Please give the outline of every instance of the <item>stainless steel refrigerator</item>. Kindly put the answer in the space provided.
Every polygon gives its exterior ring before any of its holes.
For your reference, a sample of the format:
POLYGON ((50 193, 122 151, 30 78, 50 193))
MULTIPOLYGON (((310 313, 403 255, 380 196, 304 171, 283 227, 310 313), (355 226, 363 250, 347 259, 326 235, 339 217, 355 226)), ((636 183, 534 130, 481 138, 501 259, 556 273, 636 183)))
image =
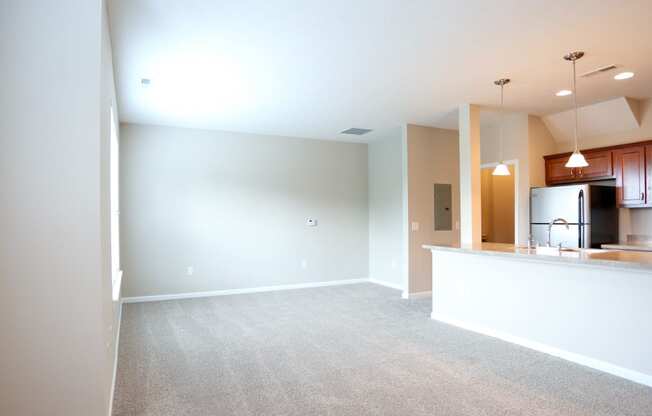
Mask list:
POLYGON ((618 209, 616 203, 615 187, 604 185, 580 184, 563 186, 532 188, 530 192, 530 232, 532 239, 540 245, 546 245, 548 238, 548 232, 551 221, 560 218, 568 222, 568 229, 562 224, 556 224, 552 226, 551 239, 551 245, 556 246, 561 243, 563 247, 576 248, 600 248, 601 244, 618 243, 618 209))

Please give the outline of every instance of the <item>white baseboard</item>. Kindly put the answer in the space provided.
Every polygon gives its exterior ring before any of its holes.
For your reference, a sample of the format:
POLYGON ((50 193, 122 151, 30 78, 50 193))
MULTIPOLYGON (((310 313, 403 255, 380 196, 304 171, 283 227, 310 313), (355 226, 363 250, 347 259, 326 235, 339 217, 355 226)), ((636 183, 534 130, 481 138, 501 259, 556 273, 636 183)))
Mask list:
POLYGON ((403 291, 403 286, 399 284, 387 282, 370 278, 368 281, 372 283, 390 288, 403 291))
POLYGON ((430 297, 432 296, 432 292, 431 291, 417 292, 413 293, 409 293, 405 290, 402 294, 402 298, 405 299, 417 299, 430 297))
POLYGON ((435 320, 481 334, 496 338, 569 361, 604 372, 645 385, 652 387, 652 375, 621 367, 604 361, 559 349, 548 345, 518 337, 512 335, 448 317, 432 311, 431 318, 435 320))
POLYGON ((117 333, 115 341, 115 347, 113 369, 112 381, 109 400, 109 410, 108 415, 112 416, 112 409, 116 384, 118 363, 119 351, 120 332, 121 328, 122 310, 122 302, 119 302, 119 308, 117 328, 117 333))
POLYGON ((367 277, 362 279, 355 279, 331 281, 307 283, 258 287, 251 288, 210 291, 160 295, 129 297, 122 297, 123 303, 133 303, 159 301, 170 300, 196 298, 255 293, 298 289, 355 284, 369 282, 367 277))

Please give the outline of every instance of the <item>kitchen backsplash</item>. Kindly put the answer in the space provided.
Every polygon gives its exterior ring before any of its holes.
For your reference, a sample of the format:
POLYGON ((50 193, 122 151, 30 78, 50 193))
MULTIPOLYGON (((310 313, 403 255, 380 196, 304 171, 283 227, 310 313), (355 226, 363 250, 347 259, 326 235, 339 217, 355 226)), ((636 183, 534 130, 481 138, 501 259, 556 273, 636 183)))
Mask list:
POLYGON ((638 236, 639 239, 645 239, 646 237, 652 240, 652 208, 638 208, 632 209, 620 208, 619 219, 619 237, 620 243, 632 242, 627 240, 629 235, 638 236))
POLYGON ((630 234, 628 235, 627 236, 627 243, 630 244, 648 245, 652 245, 652 235, 630 234))

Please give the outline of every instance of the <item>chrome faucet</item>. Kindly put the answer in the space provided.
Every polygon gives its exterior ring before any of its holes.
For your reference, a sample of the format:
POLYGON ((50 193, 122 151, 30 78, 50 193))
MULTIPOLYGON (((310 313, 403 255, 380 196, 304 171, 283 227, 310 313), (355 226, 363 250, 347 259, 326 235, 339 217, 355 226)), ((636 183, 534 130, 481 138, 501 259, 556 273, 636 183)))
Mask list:
MULTIPOLYGON (((565 226, 568 231, 569 227, 567 220, 566 220, 562 218, 556 218, 549 223, 548 228, 548 233, 547 246, 550 247, 551 245, 551 233, 553 225, 558 224, 565 225, 565 226)), ((561 243, 560 246, 561 248, 561 243)))

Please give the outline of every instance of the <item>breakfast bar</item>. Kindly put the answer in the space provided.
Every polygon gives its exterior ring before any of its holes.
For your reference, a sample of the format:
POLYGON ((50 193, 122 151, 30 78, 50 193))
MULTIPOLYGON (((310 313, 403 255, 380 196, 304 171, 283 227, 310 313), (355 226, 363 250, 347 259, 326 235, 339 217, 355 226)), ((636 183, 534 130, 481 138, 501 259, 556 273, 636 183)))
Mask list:
POLYGON ((644 384, 652 386, 652 297, 652 253, 640 253, 616 250, 561 250, 545 254, 534 248, 524 248, 506 244, 485 243, 471 246, 446 246, 424 245, 432 254, 432 319, 498 338, 644 384))

